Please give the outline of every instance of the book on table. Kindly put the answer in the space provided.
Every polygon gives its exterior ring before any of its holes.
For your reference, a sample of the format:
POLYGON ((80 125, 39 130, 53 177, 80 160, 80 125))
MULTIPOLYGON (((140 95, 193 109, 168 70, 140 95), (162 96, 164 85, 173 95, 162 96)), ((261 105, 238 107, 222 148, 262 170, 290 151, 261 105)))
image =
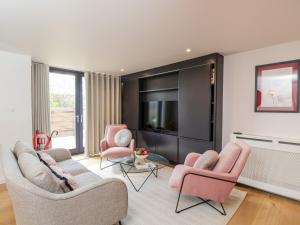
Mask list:
POLYGON ((135 164, 136 169, 142 169, 140 170, 145 169, 151 169, 152 167, 152 169, 156 167, 156 165, 154 163, 150 162, 143 164, 135 164))

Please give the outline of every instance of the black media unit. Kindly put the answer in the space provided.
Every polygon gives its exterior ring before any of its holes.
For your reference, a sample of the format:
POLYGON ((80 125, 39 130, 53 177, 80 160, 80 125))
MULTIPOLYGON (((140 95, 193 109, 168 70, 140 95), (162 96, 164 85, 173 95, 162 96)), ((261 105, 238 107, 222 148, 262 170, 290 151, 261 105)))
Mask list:
POLYGON ((126 124, 133 133, 139 147, 145 147, 152 151, 163 155, 175 163, 182 163, 188 153, 192 151, 202 153, 208 149, 214 149, 220 152, 222 143, 222 103, 223 81, 223 56, 216 53, 209 55, 184 61, 136 73, 122 76, 122 122, 126 124))

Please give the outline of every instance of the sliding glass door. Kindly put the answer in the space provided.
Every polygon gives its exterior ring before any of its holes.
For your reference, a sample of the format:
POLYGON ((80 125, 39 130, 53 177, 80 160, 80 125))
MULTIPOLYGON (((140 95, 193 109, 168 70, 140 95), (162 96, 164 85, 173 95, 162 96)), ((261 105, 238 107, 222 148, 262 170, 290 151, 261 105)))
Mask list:
POLYGON ((50 68, 49 80, 50 82, 50 95, 51 125, 51 130, 58 130, 58 135, 52 139, 52 147, 55 148, 61 148, 59 147, 70 149, 73 154, 83 153, 84 149, 84 142, 83 138, 84 128, 83 108, 84 102, 83 95, 84 97, 83 78, 83 74, 79 72, 59 69, 54 68, 50 68))

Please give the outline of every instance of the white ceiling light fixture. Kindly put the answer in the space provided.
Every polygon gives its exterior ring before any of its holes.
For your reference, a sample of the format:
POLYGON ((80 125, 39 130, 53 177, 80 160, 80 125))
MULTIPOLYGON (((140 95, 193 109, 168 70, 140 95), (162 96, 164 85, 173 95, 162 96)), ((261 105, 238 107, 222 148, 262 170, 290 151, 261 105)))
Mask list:
POLYGON ((189 49, 188 47, 185 51, 188 53, 192 52, 191 51, 190 47, 189 49))
POLYGON ((123 72, 126 70, 122 68, 121 67, 120 71, 123 72))

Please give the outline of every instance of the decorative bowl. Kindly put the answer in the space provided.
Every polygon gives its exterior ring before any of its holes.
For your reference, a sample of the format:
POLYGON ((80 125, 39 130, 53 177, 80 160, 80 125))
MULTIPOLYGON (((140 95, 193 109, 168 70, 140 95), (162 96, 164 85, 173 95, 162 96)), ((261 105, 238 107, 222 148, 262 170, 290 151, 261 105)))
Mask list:
POLYGON ((143 160, 147 158, 149 154, 149 151, 147 149, 143 148, 137 148, 135 152, 135 157, 138 159, 143 159, 143 160))

